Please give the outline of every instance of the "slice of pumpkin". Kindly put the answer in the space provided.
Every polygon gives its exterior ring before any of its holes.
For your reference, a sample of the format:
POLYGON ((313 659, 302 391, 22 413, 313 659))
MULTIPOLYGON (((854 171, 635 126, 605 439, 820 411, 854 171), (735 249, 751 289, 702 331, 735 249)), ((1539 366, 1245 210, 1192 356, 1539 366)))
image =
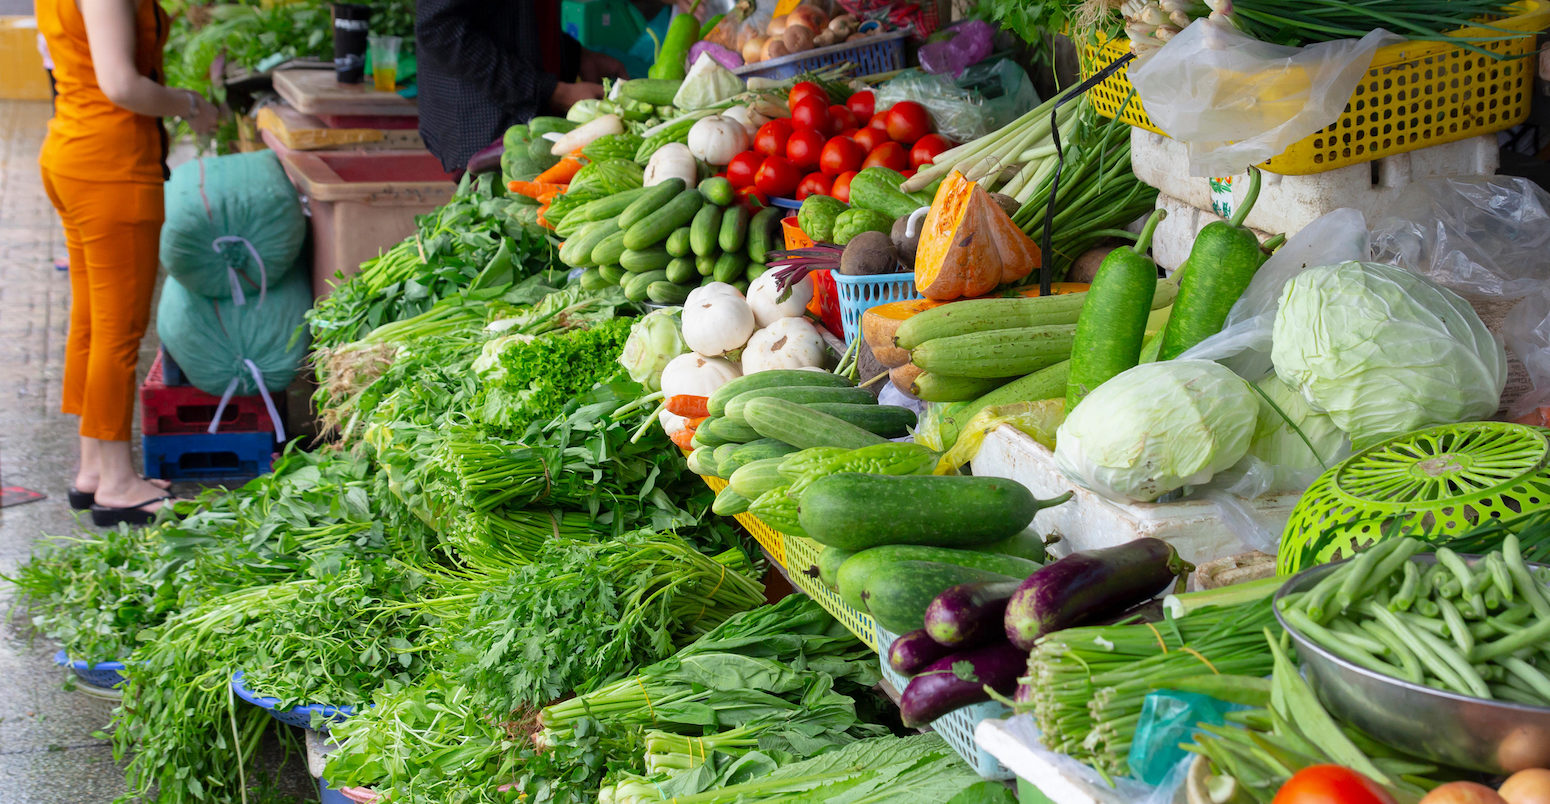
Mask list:
POLYGON ((1011 219, 983 188, 954 170, 940 185, 924 223, 915 262, 916 289, 929 299, 949 300, 986 294, 1000 285, 1017 281, 1027 276, 1041 263, 1039 248, 1011 219))
POLYGON ((894 338, 897 331, 904 321, 915 314, 945 303, 926 299, 916 299, 889 303, 872 307, 863 313, 861 323, 863 338, 879 362, 886 368, 896 368, 909 362, 910 352, 895 345, 894 338))
POLYGON ((890 380, 897 389, 906 394, 913 394, 913 384, 917 378, 923 371, 911 363, 906 362, 902 365, 890 368, 889 372, 890 380))

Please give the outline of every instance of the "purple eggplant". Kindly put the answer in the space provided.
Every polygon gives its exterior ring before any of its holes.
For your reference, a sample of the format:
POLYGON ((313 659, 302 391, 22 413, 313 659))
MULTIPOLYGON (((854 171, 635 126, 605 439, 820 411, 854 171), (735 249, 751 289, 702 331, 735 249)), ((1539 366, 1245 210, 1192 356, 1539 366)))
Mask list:
POLYGON ((911 727, 921 727, 959 708, 991 699, 986 686, 1003 696, 1012 694, 1025 670, 1028 658, 1027 652, 1005 642, 998 642, 952 654, 935 662, 913 678, 902 693, 900 707, 904 725, 911 727))
POLYGON ((956 585, 942 592, 929 605, 924 616, 924 630, 937 642, 944 646, 963 647, 981 643, 1000 636, 1003 628, 1005 611, 1010 598, 1020 585, 1020 581, 986 581, 956 585))
POLYGON ((501 167, 501 159, 504 152, 504 140, 498 139, 493 143, 477 152, 470 159, 466 171, 471 174, 477 174, 489 172, 498 172, 501 167))
POLYGON ((1029 651, 1041 635, 1086 622, 1092 622, 1122 611, 1155 595, 1195 568, 1180 557, 1174 547, 1159 539, 1141 538, 1116 547, 1073 553, 1036 571, 1021 584, 1008 602, 1004 621, 1006 637, 1015 645, 1029 651))
POLYGON ((922 669, 952 652, 953 650, 934 641, 924 630, 920 629, 906 633, 895 639, 888 652, 888 663, 895 672, 905 676, 912 676, 922 669))

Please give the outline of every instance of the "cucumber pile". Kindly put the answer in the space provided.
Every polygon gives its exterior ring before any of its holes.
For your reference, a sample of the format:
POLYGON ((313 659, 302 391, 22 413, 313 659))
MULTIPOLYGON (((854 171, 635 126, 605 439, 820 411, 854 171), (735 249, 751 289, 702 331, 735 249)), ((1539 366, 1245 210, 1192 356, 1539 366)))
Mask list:
POLYGON ((724 177, 714 177, 691 189, 679 178, 601 199, 577 208, 565 218, 570 231, 560 251, 560 260, 570 267, 586 269, 579 279, 584 289, 596 289, 619 284, 629 300, 682 305, 693 288, 715 281, 729 283, 741 290, 765 271, 768 252, 778 249, 780 210, 769 206, 753 214, 740 204, 730 183, 724 177))

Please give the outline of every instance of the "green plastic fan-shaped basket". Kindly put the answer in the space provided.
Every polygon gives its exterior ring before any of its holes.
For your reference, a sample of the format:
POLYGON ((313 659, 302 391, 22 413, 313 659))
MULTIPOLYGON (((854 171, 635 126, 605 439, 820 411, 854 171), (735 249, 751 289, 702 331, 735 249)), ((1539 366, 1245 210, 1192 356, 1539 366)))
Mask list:
POLYGON ((1290 517, 1278 551, 1277 570, 1282 575, 1351 555, 1356 549, 1388 536, 1407 535, 1430 538, 1461 533, 1490 518, 1508 518, 1550 507, 1550 429, 1508 423, 1480 422, 1437 426, 1396 437, 1359 452, 1321 475, 1304 493, 1290 517))

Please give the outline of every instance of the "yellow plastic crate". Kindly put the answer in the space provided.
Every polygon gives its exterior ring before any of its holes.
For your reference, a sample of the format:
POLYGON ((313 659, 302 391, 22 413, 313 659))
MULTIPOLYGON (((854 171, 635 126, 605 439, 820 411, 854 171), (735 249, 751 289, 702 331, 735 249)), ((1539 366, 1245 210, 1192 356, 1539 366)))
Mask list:
MULTIPOLYGON (((1414 41, 1383 47, 1376 52, 1370 70, 1355 89, 1344 113, 1336 122, 1294 144, 1259 167, 1269 172, 1287 175, 1314 174, 1401 153, 1508 129, 1528 118, 1537 59, 1528 57, 1536 50, 1535 36, 1479 44, 1483 49, 1515 58, 1499 60, 1451 44, 1414 41)), ((1124 104, 1132 91, 1126 66, 1091 90, 1089 96, 1099 114, 1161 134, 1168 134, 1153 125, 1137 97, 1124 104)), ((1502 18, 1489 21, 1493 26, 1517 31, 1538 31, 1550 26, 1550 1, 1524 0, 1504 7, 1502 18)), ((1084 79, 1129 52, 1129 41, 1098 36, 1081 45, 1084 79)), ((1462 36, 1489 36, 1494 32, 1479 27, 1460 30, 1462 36)))
POLYGON ((841 597, 837 591, 824 584, 817 576, 815 569, 822 546, 812 540, 783 534, 789 577, 799 590, 815 600, 859 639, 875 652, 879 650, 878 628, 873 618, 849 606, 841 597))
MULTIPOLYGON (((754 515, 744 512, 733 517, 744 526, 773 560, 783 568, 787 567, 786 558, 786 550, 783 537, 754 515)), ((718 477, 702 476, 702 478, 711 489, 718 494, 727 487, 727 481, 718 477)))

